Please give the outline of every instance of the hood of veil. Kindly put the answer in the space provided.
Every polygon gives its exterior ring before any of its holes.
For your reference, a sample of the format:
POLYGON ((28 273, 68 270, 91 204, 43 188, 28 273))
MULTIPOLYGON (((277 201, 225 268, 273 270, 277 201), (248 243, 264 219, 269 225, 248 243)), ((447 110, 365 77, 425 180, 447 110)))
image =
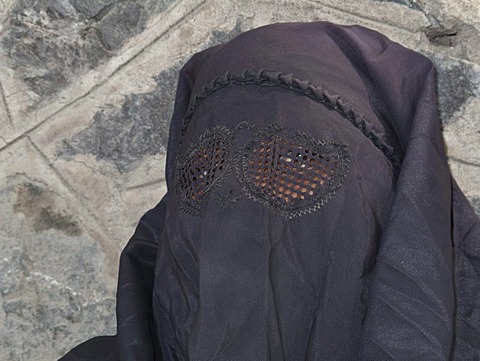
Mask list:
MULTIPOLYGON (((320 21, 309 23, 281 23, 269 25, 244 33, 227 43, 209 48, 194 55, 181 70, 169 136, 166 173, 169 192, 174 189, 175 163, 182 140, 195 113, 205 100, 230 88, 253 84, 264 86, 266 90, 279 87, 308 98, 334 113, 371 143, 387 160, 394 176, 394 196, 388 203, 388 214, 378 239, 366 314, 363 324, 357 359, 370 360, 470 359, 480 353, 480 281, 479 277, 480 233, 479 219, 458 187, 448 168, 435 94, 435 67, 428 58, 393 41, 377 32, 358 25, 349 26, 320 21)), ((253 103, 251 109, 245 109, 246 120, 256 109, 253 103)))

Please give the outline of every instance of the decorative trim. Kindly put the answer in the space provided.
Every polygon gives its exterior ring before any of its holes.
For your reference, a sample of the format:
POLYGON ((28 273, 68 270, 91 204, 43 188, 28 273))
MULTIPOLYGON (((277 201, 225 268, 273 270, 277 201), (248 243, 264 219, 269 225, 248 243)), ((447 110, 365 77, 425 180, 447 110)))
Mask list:
POLYGON ((392 163, 396 167, 401 164, 400 158, 392 145, 388 144, 385 135, 382 130, 375 127, 372 121, 368 119, 365 115, 354 109, 351 104, 345 101, 338 95, 332 94, 321 86, 315 85, 307 80, 302 80, 290 74, 286 74, 279 72, 269 71, 262 68, 257 70, 244 70, 238 73, 226 72, 205 85, 203 89, 198 93, 192 96, 189 107, 183 119, 180 140, 180 144, 190 121, 199 104, 209 95, 221 89, 232 86, 238 85, 255 84, 265 86, 277 86, 289 89, 302 94, 322 104, 328 108, 334 110, 343 117, 348 120, 364 134, 392 163))
POLYGON ((220 195, 215 196, 218 205, 222 210, 226 210, 231 204, 235 204, 236 203, 240 200, 242 196, 239 194, 234 194, 233 189, 230 187, 227 193, 220 195))
POLYGON ((179 152, 175 161, 175 174, 174 185, 176 194, 180 209, 192 215, 199 215, 201 203, 211 191, 219 187, 224 179, 234 170, 233 166, 235 155, 234 135, 232 131, 223 125, 218 125, 206 130, 199 138, 199 143, 191 144, 185 153, 179 152), (197 156, 203 151, 207 152, 211 151, 208 146, 213 141, 219 140, 223 142, 226 151, 225 158, 222 163, 221 170, 217 169, 215 175, 208 184, 197 199, 193 200, 188 197, 186 190, 187 184, 183 178, 186 171, 190 171, 189 167, 193 158, 197 156))
POLYGON ((325 205, 343 184, 349 169, 350 158, 350 154, 347 146, 333 141, 318 140, 310 137, 301 132, 291 133, 285 132, 277 123, 272 123, 254 133, 253 138, 244 145, 241 161, 234 163, 238 177, 238 181, 242 184, 242 188, 248 197, 262 204, 277 213, 289 219, 313 212, 325 205), (322 157, 327 158, 336 158, 337 165, 329 181, 319 187, 317 194, 310 199, 300 201, 296 200, 292 200, 292 205, 282 205, 278 202, 273 202, 270 197, 270 194, 267 194, 253 182, 248 166, 248 159, 252 154, 253 149, 259 146, 260 142, 266 139, 270 139, 275 136, 285 140, 291 141, 303 149, 308 149, 317 153, 322 157))

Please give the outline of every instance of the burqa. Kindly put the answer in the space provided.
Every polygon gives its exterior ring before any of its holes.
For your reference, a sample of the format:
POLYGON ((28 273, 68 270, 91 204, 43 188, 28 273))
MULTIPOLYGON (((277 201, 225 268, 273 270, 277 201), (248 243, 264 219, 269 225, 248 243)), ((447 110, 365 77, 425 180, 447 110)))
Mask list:
POLYGON ((320 21, 308 23, 277 23, 247 31, 226 43, 195 53, 181 69, 168 139, 166 178, 168 191, 158 205, 143 216, 121 256, 117 296, 117 336, 93 338, 70 352, 63 360, 263 361, 334 360, 417 361, 480 360, 480 221, 449 172, 437 109, 434 82, 435 68, 429 59, 368 28, 320 21))

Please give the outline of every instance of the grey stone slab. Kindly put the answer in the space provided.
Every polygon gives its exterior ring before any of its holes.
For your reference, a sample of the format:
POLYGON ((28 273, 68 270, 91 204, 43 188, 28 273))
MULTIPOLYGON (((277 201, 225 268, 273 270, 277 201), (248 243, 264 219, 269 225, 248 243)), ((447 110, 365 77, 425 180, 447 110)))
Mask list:
POLYGON ((1 124, 0 122, 0 149, 3 149, 4 147, 8 147, 10 143, 11 143, 20 136, 20 134, 16 132, 14 127, 13 127, 9 124, 1 124))
POLYGON ((452 173, 458 184, 460 188, 464 193, 467 198, 474 208, 476 212, 480 216, 480 209, 479 205, 480 195, 480 189, 477 184, 480 184, 480 165, 471 164, 454 159, 449 159, 449 163, 452 173))
POLYGON ((11 114, 7 100, 3 90, 3 85, 0 79, 0 148, 1 148, 11 140, 11 135, 13 135, 15 131, 14 126, 12 119, 11 114))
POLYGON ((99 31, 101 35, 103 43, 108 50, 113 50, 121 48, 127 40, 137 33, 143 31, 150 12, 143 12, 144 7, 141 3, 133 2, 128 2, 124 3, 120 3, 116 7, 114 2, 109 6, 109 10, 102 18, 99 25, 99 31))
POLYGON ((480 96, 480 65, 460 59, 435 53, 424 52, 424 54, 432 60, 436 68, 436 87, 438 98, 438 108, 443 122, 448 123, 456 111, 461 109, 466 102, 471 98, 476 96, 480 96))
POLYGON ((77 75, 96 67, 101 62, 115 54, 114 50, 120 49, 126 41, 144 30, 147 22, 156 7, 154 2, 140 2, 128 0, 119 2, 109 1, 75 1, 69 2, 65 0, 19 0, 9 14, 7 30, 1 37, 1 46, 10 61, 9 65, 17 70, 17 74, 37 96, 39 101, 58 92, 75 81, 77 75))
POLYGON ((0 242, 0 360, 53 360, 86 338, 115 332, 114 306, 117 264, 119 252, 102 233, 62 181, 28 139, 23 139, 0 152, 0 242))
POLYGON ((369 19, 377 22, 390 25, 400 29, 416 32, 419 28, 426 27, 431 24, 425 16, 423 12, 416 6, 409 6, 403 3, 407 1, 395 0, 391 1, 387 0, 365 0, 352 2, 347 0, 334 0, 332 1, 318 1, 319 4, 332 7, 342 12, 365 19, 369 19))
POLYGON ((480 217, 480 197, 474 197, 469 200, 477 215, 480 217))
POLYGON ((444 128, 443 134, 446 142, 447 152, 450 158, 468 164, 480 166, 480 97, 477 96, 469 101, 444 128))
POLYGON ((57 358, 88 335, 92 337, 101 334, 111 334, 115 332, 114 307, 115 281, 108 269, 110 261, 98 241, 92 238, 81 224, 81 220, 62 198, 45 183, 33 180, 22 174, 8 176, 7 182, 0 188, 0 200, 2 207, 0 222, 0 303, 4 321, 0 330, 0 360, 52 360, 57 358))
POLYGON ((462 19, 464 22, 476 27, 478 31, 480 28, 480 3, 476 1, 466 0, 454 0, 456 1, 443 0, 441 2, 443 7, 442 12, 444 14, 455 18, 462 19))
MULTIPOLYGON (((411 0, 375 0, 354 2, 350 4, 342 0, 329 1, 328 4, 363 17, 367 17, 377 21, 396 26, 396 27, 423 34, 421 45, 417 44, 412 47, 436 52, 438 51, 451 56, 475 62, 480 62, 480 3, 469 1, 452 1, 434 0, 426 2, 411 0)), ((401 43, 404 39, 399 39, 401 43)))
POLYGON ((37 101, 50 96, 71 83, 75 74, 97 66, 100 60, 111 56, 101 43, 94 25, 82 22, 77 15, 74 8, 67 2, 47 1, 20 1, 12 10, 9 18, 8 29, 1 38, 1 46, 9 60, 9 65, 16 70, 18 77, 23 80, 30 90, 38 96, 37 101))
POLYGON ((113 0, 71 0, 70 2, 74 9, 79 13, 83 15, 86 19, 90 19, 96 17, 97 20, 102 18, 109 12, 110 12, 115 5, 113 0))
POLYGON ((374 1, 385 2, 390 2, 402 5, 419 12, 423 14, 428 20, 432 26, 438 26, 440 23, 439 19, 427 9, 425 5, 418 1, 414 0, 376 0, 374 1))
MULTIPOLYGON (((186 37, 185 28, 172 29, 169 35, 143 52, 116 75, 79 102, 58 113, 48 122, 41 125, 31 137, 34 142, 44 153, 51 164, 69 185, 74 193, 86 206, 108 233, 109 237, 121 247, 128 241, 141 215, 156 204, 166 192, 164 177, 165 149, 168 134, 167 130, 173 108, 179 66, 185 62, 189 55, 199 49, 230 39, 241 31, 241 22, 236 20, 215 29, 205 28, 204 32, 195 31, 186 37), (75 147, 65 148, 65 142, 71 142, 75 147), (61 152, 73 148, 73 153, 61 152), (169 46, 168 54, 164 49, 169 46), (173 64, 166 67, 162 64, 173 64)), ((189 24, 194 29, 194 21, 189 24)), ((204 14, 206 20, 209 14, 204 14)))
POLYGON ((17 0, 4 0, 0 2, 0 32, 2 32, 4 28, 4 22, 17 0))
POLYGON ((143 2, 130 1, 114 2, 103 7, 90 19, 84 14, 88 8, 93 14, 99 9, 93 4, 77 3, 78 9, 66 0, 48 0, 18 1, 11 8, 3 23, 4 30, 0 35, 0 74, 5 90, 5 96, 9 102, 14 129, 7 129, 4 138, 10 140, 20 137, 22 133, 32 129, 56 112, 85 95, 94 88, 106 81, 120 68, 140 53, 160 35, 165 32, 183 16, 204 0, 182 0, 176 4, 171 0, 151 0, 143 2), (137 22, 128 22, 122 18, 132 16, 131 10, 137 6, 141 7, 137 22))
POLYGON ((1 244, 9 248, 1 251, 0 276, 1 307, 4 321, 0 331, 0 360, 54 360, 87 337, 92 337, 102 334, 113 334, 115 330, 115 321, 113 317, 115 306, 113 279, 107 280, 102 269, 103 256, 93 240, 83 237, 64 237, 56 232, 49 231, 23 238, 24 243, 20 245, 17 239, 13 245, 11 236, 0 236, 1 244), (63 255, 61 261, 51 256, 59 253, 63 255), (43 267, 48 270, 43 272, 36 270, 43 267))
POLYGON ((167 145, 169 124, 173 109, 174 95, 180 64, 178 63, 154 76, 156 86, 153 91, 137 94, 127 94, 121 108, 114 108, 110 110, 99 110, 94 116, 88 127, 75 135, 70 139, 64 139, 55 156, 70 159, 77 154, 93 154, 97 159, 109 161, 122 173, 129 171, 143 158, 157 154, 165 154, 167 145))
MULTIPOLYGON (((15 214, 22 214, 23 225, 36 232, 54 230, 62 232, 68 236, 76 236, 81 234, 80 229, 87 231, 89 235, 93 234, 98 244, 102 246, 110 260, 110 266, 116 262, 119 250, 109 238, 105 237, 105 233, 95 222, 95 218, 79 201, 63 178, 31 142, 28 138, 23 138, 0 152, 0 190, 9 186, 16 179, 25 179, 23 183, 17 187, 11 204, 11 208, 4 206, 0 207, 0 231, 8 230, 10 226, 17 223, 8 221, 15 214), (61 209, 69 209, 76 215, 74 217, 61 209)), ((12 235, 20 238, 22 234, 11 231, 12 235)))

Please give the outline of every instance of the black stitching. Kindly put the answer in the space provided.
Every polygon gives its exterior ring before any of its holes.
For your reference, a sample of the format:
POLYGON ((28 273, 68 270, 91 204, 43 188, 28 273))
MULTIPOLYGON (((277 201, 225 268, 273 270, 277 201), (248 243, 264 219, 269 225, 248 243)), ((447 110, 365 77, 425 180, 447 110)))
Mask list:
POLYGON ((343 183, 349 168, 350 156, 347 146, 336 142, 329 142, 308 137, 305 133, 297 132, 293 134, 283 131, 277 124, 273 123, 257 131, 252 140, 246 144, 240 162, 235 163, 238 179, 248 197, 259 202, 273 211, 289 219, 318 210, 329 201, 343 183))
POLYGON ((233 132, 224 126, 219 125, 207 130, 199 137, 199 143, 191 145, 185 153, 179 152, 176 158, 175 177, 174 184, 180 209, 192 215, 198 215, 202 200, 214 189, 220 186, 224 178, 228 176, 232 171, 235 154, 232 150, 234 141, 233 132))
MULTIPOLYGON (((318 210, 329 201, 333 194, 342 186, 349 168, 350 154, 346 145, 332 141, 318 140, 298 131, 294 133, 287 132, 274 122, 259 129, 246 120, 236 125, 237 130, 254 130, 253 136, 242 146, 236 145, 233 131, 224 126, 218 125, 205 131, 199 138, 198 142, 189 146, 187 150, 177 155, 175 174, 175 188, 180 210, 192 215, 199 216, 201 203, 212 190, 220 186, 224 178, 236 170, 237 180, 248 197, 259 202, 273 211, 289 219, 318 210), (200 175, 206 176, 199 182, 200 175), (262 179, 261 183, 253 179, 262 179)), ((223 211, 231 205, 237 203, 242 196, 234 194, 231 186, 226 194, 216 195, 215 200, 223 211)))
POLYGON ((218 205, 219 205, 222 210, 226 210, 229 206, 231 204, 235 204, 241 199, 241 195, 239 194, 234 195, 233 192, 232 188, 229 188, 229 190, 227 194, 219 195, 215 196, 218 205))
POLYGON ((374 126, 372 122, 366 116, 354 109, 338 95, 332 94, 321 86, 314 85, 307 80, 302 80, 293 76, 292 74, 286 74, 260 69, 255 70, 247 69, 239 73, 235 73, 227 72, 207 83, 200 93, 193 96, 189 107, 183 119, 180 140, 181 143, 187 127, 197 107, 207 96, 220 89, 234 85, 251 84, 255 84, 267 86, 280 86, 303 94, 335 111, 348 120, 362 132, 392 163, 396 168, 401 165, 400 157, 392 146, 386 140, 385 134, 374 126))

